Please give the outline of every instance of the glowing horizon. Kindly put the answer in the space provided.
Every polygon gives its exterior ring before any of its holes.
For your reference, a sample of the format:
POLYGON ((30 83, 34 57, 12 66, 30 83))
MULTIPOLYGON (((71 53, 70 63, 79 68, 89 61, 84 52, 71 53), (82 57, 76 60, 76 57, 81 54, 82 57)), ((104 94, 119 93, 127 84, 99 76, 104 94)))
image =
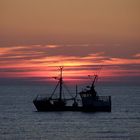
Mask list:
MULTIPOLYGON (((28 46, 16 46, 12 47, 0 48, 0 60, 1 58, 0 65, 0 77, 3 78, 22 78, 20 79, 27 77, 27 78, 38 77, 46 78, 46 80, 50 81, 49 77, 53 77, 59 75, 59 66, 64 66, 64 70, 63 73, 65 80, 69 81, 73 81, 72 82, 77 80, 79 82, 88 79, 87 75, 91 75, 98 74, 99 72, 101 67, 102 67, 102 71, 100 72, 99 76, 105 79, 116 77, 120 77, 127 76, 125 77, 134 76, 140 76, 139 70, 140 60, 139 53, 134 54, 129 58, 120 58, 108 56, 103 52, 98 52, 86 54, 84 56, 60 55, 52 55, 54 54, 50 55, 46 52, 51 49, 55 52, 55 49, 57 49, 60 47, 67 50, 66 46, 58 45, 32 45, 28 46), (134 69, 133 66, 137 66, 137 69, 134 69), (46 47, 48 46, 54 46, 52 47, 46 47)), ((85 49, 88 47, 82 46, 81 49, 85 49)))

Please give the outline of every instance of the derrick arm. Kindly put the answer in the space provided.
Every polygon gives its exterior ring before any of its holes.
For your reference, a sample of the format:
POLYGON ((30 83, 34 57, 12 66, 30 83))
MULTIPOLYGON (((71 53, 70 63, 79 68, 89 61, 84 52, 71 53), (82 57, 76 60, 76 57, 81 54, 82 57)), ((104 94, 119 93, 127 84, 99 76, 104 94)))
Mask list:
POLYGON ((98 75, 95 75, 94 79, 92 83, 92 85, 90 91, 94 97, 95 96, 97 95, 97 94, 95 90, 95 82, 97 81, 98 75))
POLYGON ((99 75, 95 75, 94 80, 93 80, 91 88, 93 88, 95 84, 96 80, 97 82, 98 76, 99 75))

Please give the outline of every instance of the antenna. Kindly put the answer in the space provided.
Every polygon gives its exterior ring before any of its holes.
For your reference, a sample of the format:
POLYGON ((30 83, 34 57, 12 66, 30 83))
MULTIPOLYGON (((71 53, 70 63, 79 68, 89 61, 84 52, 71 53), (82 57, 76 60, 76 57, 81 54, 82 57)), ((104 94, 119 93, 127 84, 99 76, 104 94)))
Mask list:
POLYGON ((104 65, 100 65, 99 68, 98 70, 97 68, 96 74, 95 72, 94 77, 91 77, 91 75, 88 75, 89 79, 94 82, 92 82, 92 86, 93 86, 96 84, 94 83, 98 81, 98 76, 100 73, 103 66, 104 65))
POLYGON ((97 69, 96 74, 93 75, 99 75, 102 69, 103 65, 99 65, 99 68, 97 69))

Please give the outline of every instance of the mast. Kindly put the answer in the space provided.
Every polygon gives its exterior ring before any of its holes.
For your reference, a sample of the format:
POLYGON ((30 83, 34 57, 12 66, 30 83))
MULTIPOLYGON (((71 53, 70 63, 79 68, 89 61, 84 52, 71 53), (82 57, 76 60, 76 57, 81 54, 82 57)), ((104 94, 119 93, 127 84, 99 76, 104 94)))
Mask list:
POLYGON ((59 80, 60 84, 60 89, 59 96, 59 100, 62 100, 62 88, 63 80, 62 75, 63 67, 61 65, 60 70, 60 82, 59 80))

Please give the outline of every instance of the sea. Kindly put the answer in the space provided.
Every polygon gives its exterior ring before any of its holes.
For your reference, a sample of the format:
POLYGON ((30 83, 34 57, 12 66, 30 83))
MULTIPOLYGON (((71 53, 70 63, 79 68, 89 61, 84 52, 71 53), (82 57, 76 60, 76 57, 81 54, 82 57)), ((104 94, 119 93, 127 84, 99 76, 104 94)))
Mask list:
POLYGON ((94 112, 90 113, 86 112, 71 112, 73 111, 65 112, 37 112, 37 111, 32 102, 35 97, 40 93, 46 95, 54 89, 50 86, 44 85, 1 85, 0 88, 0 140, 140 140, 140 86, 101 86, 96 88, 99 95, 111 95, 112 99, 112 112, 94 112))

